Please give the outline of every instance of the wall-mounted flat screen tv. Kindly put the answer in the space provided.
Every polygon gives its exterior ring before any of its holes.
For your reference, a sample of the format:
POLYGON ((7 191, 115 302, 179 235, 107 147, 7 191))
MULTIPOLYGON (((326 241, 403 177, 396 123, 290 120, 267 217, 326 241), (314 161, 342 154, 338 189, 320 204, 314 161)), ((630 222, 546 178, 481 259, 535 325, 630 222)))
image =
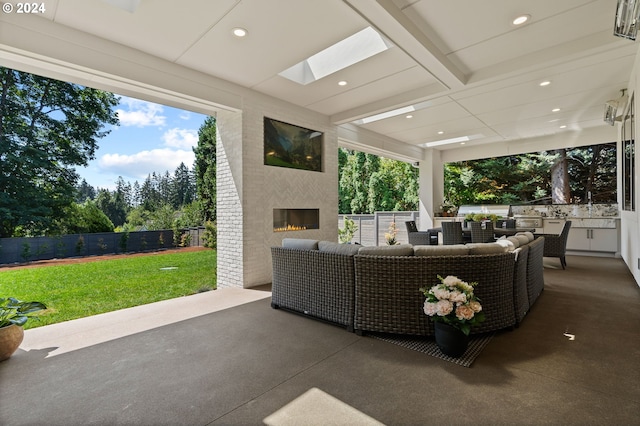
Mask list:
POLYGON ((322 172, 323 135, 322 132, 312 130, 265 117, 264 120, 264 164, 266 165, 299 169, 322 172))

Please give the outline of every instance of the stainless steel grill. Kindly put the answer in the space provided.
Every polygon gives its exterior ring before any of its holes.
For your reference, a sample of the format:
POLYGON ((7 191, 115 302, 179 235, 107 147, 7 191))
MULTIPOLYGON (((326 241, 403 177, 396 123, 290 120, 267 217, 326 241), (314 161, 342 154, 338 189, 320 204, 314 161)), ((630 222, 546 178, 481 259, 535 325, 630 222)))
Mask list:
POLYGON ((543 220, 541 216, 531 215, 515 215, 514 218, 516 221, 516 228, 531 228, 535 229, 535 232, 542 232, 543 224, 543 220))

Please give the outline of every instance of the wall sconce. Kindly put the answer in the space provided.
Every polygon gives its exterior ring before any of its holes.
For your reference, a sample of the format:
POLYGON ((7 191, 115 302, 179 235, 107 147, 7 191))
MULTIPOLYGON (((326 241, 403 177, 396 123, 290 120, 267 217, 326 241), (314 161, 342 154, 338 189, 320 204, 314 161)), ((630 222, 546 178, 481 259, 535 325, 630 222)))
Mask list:
POLYGON ((617 116, 617 110, 624 110, 627 102, 626 89, 623 88, 621 97, 615 100, 610 100, 605 103, 604 120, 608 125, 614 126, 616 120, 620 121, 617 116))
POLYGON ((638 30, 638 26, 640 19, 640 0, 618 0, 617 4, 614 29, 613 33, 614 35, 632 40, 635 40, 638 30))

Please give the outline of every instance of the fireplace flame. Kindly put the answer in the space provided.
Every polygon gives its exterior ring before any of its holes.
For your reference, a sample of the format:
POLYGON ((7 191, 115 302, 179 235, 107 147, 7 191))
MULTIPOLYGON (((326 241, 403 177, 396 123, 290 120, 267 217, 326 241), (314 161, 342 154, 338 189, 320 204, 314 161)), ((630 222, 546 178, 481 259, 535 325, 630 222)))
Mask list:
POLYGON ((286 226, 280 227, 274 227, 274 232, 296 231, 305 230, 308 228, 305 226, 300 226, 288 224, 286 226))

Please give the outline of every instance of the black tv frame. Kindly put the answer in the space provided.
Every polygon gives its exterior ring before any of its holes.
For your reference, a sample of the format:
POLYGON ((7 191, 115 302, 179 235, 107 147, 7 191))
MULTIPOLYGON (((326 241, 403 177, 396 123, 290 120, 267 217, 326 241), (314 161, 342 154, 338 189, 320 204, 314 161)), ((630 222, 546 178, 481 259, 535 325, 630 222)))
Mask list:
POLYGON ((323 172, 324 133, 314 130, 273 119, 268 117, 264 117, 264 165, 319 172, 323 172))

